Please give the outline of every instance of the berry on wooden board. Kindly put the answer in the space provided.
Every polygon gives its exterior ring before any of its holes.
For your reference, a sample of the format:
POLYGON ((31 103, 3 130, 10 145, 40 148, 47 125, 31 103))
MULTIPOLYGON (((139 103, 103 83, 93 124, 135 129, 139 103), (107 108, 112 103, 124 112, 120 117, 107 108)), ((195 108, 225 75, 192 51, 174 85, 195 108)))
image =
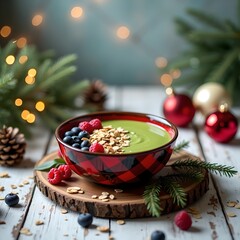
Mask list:
POLYGON ((60 171, 62 175, 62 179, 64 179, 65 180, 70 178, 72 174, 72 172, 69 166, 67 165, 60 165, 58 168, 59 172, 60 171))
POLYGON ((62 175, 61 171, 56 168, 51 168, 49 172, 48 173, 48 179, 49 183, 53 184, 54 185, 59 184, 62 180, 62 175))

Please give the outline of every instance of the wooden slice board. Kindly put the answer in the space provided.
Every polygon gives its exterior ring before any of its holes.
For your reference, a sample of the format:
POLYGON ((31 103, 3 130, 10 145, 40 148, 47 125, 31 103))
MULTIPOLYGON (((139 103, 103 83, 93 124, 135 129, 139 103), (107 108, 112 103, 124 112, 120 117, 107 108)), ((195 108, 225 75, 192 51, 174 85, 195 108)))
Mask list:
MULTIPOLYGON (((65 181, 58 185, 51 185, 47 179, 47 172, 39 171, 35 171, 35 180, 36 184, 42 193, 50 199, 61 206, 68 209, 79 212, 90 212, 94 217, 111 218, 136 218, 149 217, 150 215, 147 209, 142 196, 145 188, 146 184, 140 183, 129 186, 129 185, 121 187, 122 192, 115 192, 120 187, 112 186, 106 186, 95 184, 84 179, 74 173, 69 181, 65 181), (102 192, 107 192, 114 195, 115 199, 104 202, 99 199, 93 199, 92 196, 96 195, 100 196, 102 192), (83 194, 78 193, 74 194, 67 193, 67 188, 77 186, 84 190, 83 194)), ((187 205, 189 205, 196 201, 202 196, 203 196, 208 189, 209 183, 208 172, 204 170, 204 178, 200 183, 186 182, 180 183, 184 188, 184 189, 187 194, 187 205)), ((163 192, 160 195, 161 206, 163 210, 162 214, 169 213, 180 209, 180 207, 173 203, 172 197, 163 192)), ((181 153, 173 154, 166 167, 161 172, 172 171, 172 168, 168 166, 177 160, 192 159, 200 159, 183 150, 181 153)), ((36 164, 39 165, 57 158, 57 152, 47 155, 36 164)))

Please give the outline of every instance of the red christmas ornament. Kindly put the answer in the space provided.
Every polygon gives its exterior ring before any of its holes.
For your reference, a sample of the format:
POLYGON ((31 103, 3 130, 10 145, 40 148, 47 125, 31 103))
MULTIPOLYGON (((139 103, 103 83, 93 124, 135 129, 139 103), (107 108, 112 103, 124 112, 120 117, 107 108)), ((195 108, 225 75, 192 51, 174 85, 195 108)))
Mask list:
POLYGON ((238 121, 236 117, 228 110, 226 105, 221 105, 218 111, 216 111, 207 116, 206 120, 205 121, 205 125, 204 129, 208 135, 216 141, 222 143, 226 143, 233 139, 237 132, 238 128, 238 121))
POLYGON ((186 127, 192 120, 195 114, 195 107, 194 107, 191 99, 186 95, 182 94, 178 94, 172 91, 171 92, 171 93, 165 100, 163 104, 163 112, 165 117, 169 120, 176 125, 180 127, 186 127))

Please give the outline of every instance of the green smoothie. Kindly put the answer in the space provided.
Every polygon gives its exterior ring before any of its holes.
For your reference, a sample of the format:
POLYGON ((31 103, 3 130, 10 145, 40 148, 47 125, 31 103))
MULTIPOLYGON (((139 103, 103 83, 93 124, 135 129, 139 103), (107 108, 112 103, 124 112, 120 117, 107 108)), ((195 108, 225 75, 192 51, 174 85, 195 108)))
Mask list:
POLYGON ((107 126, 111 125, 114 129, 120 127, 124 129, 129 131, 130 141, 130 146, 126 147, 123 147, 124 151, 124 153, 132 153, 145 151, 153 149, 161 146, 167 143, 171 140, 171 137, 169 133, 164 129, 159 126, 156 125, 151 123, 144 122, 129 120, 112 120, 108 121, 104 121, 102 122, 103 126, 107 126))

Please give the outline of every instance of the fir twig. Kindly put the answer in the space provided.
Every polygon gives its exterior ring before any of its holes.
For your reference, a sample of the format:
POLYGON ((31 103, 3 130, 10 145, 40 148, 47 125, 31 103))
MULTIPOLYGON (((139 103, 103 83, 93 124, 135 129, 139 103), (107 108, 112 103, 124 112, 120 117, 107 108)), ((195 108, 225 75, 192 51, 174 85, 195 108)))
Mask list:
POLYGON ((174 148, 174 152, 177 153, 184 149, 184 148, 188 148, 189 146, 189 141, 187 141, 183 140, 183 141, 177 144, 174 148))
POLYGON ((187 195, 183 188, 178 182, 174 180, 174 177, 170 176, 166 176, 161 178, 162 184, 163 187, 166 192, 172 197, 173 201, 173 203, 175 203, 182 208, 186 206, 187 199, 186 197, 187 195))
POLYGON ((210 163, 201 161, 191 160, 193 159, 189 159, 185 160, 177 161, 171 165, 174 168, 178 168, 178 169, 182 168, 182 169, 186 168, 193 169, 205 169, 216 174, 218 174, 221 176, 223 175, 227 177, 232 177, 237 174, 237 171, 233 169, 235 168, 231 166, 222 165, 215 163, 210 163))
POLYGON ((161 215, 162 209, 160 204, 160 200, 159 196, 161 189, 161 185, 159 182, 155 182, 150 185, 146 186, 145 189, 143 196, 146 206, 148 210, 152 216, 158 217, 161 215))

